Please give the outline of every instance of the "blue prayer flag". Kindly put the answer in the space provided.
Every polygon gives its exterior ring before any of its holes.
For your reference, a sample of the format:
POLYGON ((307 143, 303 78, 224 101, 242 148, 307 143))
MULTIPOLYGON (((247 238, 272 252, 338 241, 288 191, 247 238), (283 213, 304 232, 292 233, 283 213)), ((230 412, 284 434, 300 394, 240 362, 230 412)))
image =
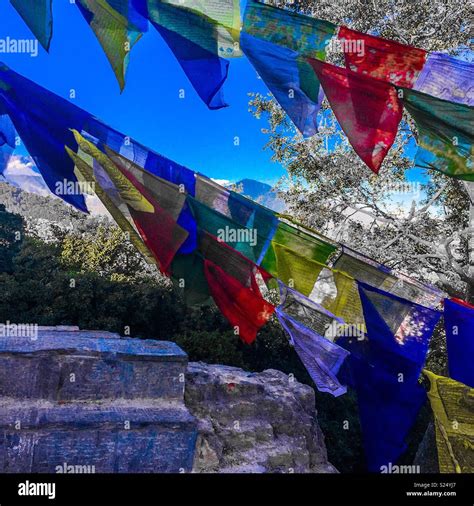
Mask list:
POLYGON ((453 300, 446 299, 444 307, 444 321, 446 333, 449 371, 450 377, 473 388, 474 386, 474 307, 466 303, 462 304, 453 300))

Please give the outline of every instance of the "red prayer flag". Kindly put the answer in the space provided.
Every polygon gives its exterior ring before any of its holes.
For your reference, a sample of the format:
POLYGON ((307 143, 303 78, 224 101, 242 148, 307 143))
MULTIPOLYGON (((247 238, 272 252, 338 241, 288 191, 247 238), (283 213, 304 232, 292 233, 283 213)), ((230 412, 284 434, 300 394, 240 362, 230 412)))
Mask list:
POLYGON ((362 74, 389 82, 395 85, 407 88, 412 88, 424 66, 428 53, 421 49, 390 40, 356 31, 343 26, 339 28, 338 38, 342 45, 347 69, 362 74))
POLYGON ((403 109, 395 88, 390 84, 381 80, 367 77, 337 66, 313 59, 308 59, 321 83, 327 98, 342 129, 346 134, 355 151, 371 170, 377 173, 387 153, 394 142, 402 115, 403 109))
POLYGON ((220 310, 232 326, 236 327, 242 340, 250 345, 256 338, 257 333, 262 326, 267 322, 275 310, 275 306, 266 301, 262 296, 254 275, 252 278, 250 286, 245 286, 236 278, 230 275, 212 261, 205 259, 204 264, 205 274, 213 299, 220 310))
POLYGON ((145 198, 154 208, 153 212, 146 212, 134 209, 132 206, 128 206, 130 214, 144 242, 153 254, 159 263, 161 272, 168 275, 170 274, 170 265, 176 253, 188 236, 188 232, 178 225, 171 215, 161 208, 150 192, 138 181, 136 177, 121 164, 115 164, 120 171, 145 198))

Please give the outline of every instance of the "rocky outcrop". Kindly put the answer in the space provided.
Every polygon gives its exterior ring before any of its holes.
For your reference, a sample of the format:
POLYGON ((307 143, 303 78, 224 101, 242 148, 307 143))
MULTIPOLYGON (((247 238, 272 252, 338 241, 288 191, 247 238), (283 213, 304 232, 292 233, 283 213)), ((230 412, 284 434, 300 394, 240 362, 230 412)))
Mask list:
POLYGON ((276 370, 267 370, 261 373, 250 373, 234 367, 201 363, 189 363, 186 376, 185 403, 190 412, 198 419, 198 437, 193 468, 193 472, 257 472, 306 473, 310 472, 333 473, 338 471, 328 462, 323 435, 319 427, 315 407, 315 397, 313 389, 276 370))

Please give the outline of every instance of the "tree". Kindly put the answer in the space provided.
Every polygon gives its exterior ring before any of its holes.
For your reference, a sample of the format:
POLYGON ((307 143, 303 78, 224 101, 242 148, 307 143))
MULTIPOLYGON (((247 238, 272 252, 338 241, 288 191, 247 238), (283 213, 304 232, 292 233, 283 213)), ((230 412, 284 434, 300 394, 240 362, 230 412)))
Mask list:
MULTIPOLYGON (((251 94, 250 108, 256 117, 267 116, 269 125, 267 148, 272 149, 273 159, 286 167, 289 176, 280 183, 286 190, 283 195, 293 215, 302 222, 383 262, 390 266, 425 281, 435 282, 451 296, 459 296, 474 303, 474 190, 464 183, 429 170, 425 181, 410 186, 406 171, 414 165, 412 157, 417 134, 413 121, 405 111, 395 143, 385 160, 378 177, 373 174, 357 156, 339 128, 325 99, 321 115, 320 133, 304 141, 279 106, 270 96, 251 94), (402 192, 406 187, 419 191, 407 212, 393 198, 393 192, 402 192)), ((361 31, 371 33, 430 51, 443 51, 458 56, 465 52, 469 42, 468 7, 454 0, 421 0, 416 2, 388 0, 367 1, 359 0, 304 0, 291 2, 270 2, 361 31)), ((342 55, 328 50, 328 61, 342 66, 342 55)))
POLYGON ((11 272, 13 259, 20 249, 23 240, 24 228, 24 223, 21 216, 7 212, 4 205, 0 204, 0 272, 11 272))

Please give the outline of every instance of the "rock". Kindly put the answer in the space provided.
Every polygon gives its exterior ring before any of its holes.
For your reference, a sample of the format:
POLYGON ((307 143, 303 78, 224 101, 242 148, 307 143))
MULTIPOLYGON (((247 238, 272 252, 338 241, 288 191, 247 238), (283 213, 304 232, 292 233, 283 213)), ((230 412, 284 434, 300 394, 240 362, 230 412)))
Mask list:
POLYGON ((295 473, 337 473, 336 469, 328 462, 324 437, 318 425, 314 391, 311 387, 301 384, 280 371, 268 370, 261 373, 250 373, 234 367, 201 363, 189 363, 186 375, 185 398, 186 407, 198 420, 198 436, 193 471, 199 473, 217 472, 260 473, 268 472, 295 473))
POLYGON ((437 449, 436 443, 434 423, 431 421, 418 448, 413 464, 419 466, 421 473, 439 473, 439 469, 437 449))

